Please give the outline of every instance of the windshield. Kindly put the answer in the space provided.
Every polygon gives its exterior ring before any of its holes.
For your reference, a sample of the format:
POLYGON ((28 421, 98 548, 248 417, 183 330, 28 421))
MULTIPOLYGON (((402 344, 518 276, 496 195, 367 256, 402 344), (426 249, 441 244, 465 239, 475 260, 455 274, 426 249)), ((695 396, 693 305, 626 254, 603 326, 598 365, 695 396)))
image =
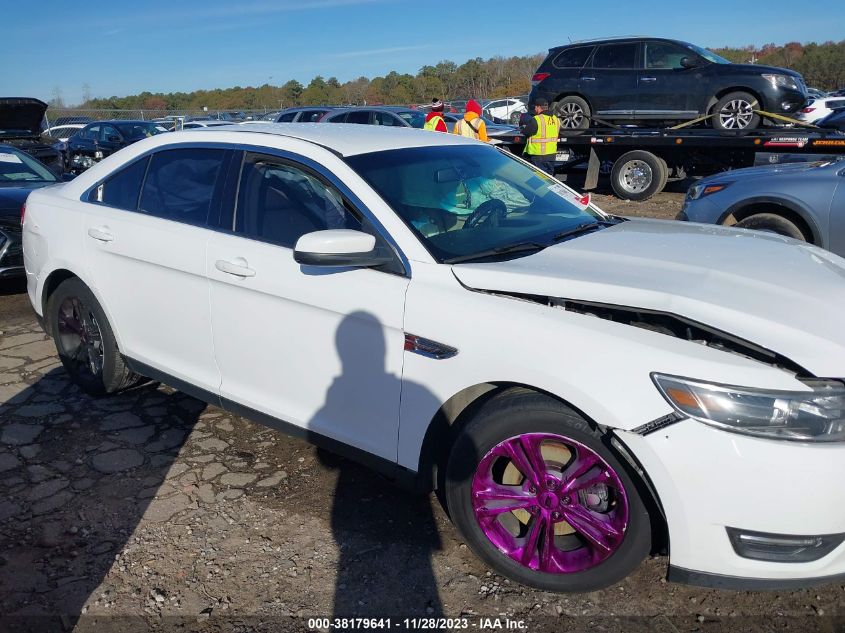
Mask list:
POLYGON ((134 122, 130 123, 123 123, 117 124, 118 129, 125 138, 134 139, 148 137, 169 131, 162 126, 162 124, 153 122, 134 122))
POLYGON ((395 113, 412 127, 422 129, 425 123, 425 115, 417 111, 403 111, 395 113))
POLYGON ((483 253, 527 242, 540 242, 542 247, 549 245, 561 234, 586 224, 595 225, 608 218, 588 204, 581 203, 578 196, 549 176, 492 147, 483 145, 449 145, 392 150, 347 157, 346 162, 369 183, 418 236, 432 255, 442 263, 457 259, 464 260, 475 254, 486 257, 483 253))
POLYGON ((707 49, 702 48, 693 44, 687 43, 687 46, 699 55, 712 63, 723 64, 728 64, 733 63, 728 60, 707 49))
POLYGON ((0 150, 0 186, 14 185, 23 182, 57 182, 57 178, 44 166, 33 158, 21 152, 5 148, 0 150))

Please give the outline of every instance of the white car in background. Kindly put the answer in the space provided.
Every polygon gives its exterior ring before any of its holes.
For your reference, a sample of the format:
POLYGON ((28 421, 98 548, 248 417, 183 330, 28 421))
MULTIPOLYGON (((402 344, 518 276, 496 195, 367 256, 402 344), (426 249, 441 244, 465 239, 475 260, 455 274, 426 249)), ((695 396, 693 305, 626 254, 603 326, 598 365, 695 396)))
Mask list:
POLYGON ((485 102, 482 105, 483 113, 491 118, 510 123, 518 123, 519 116, 527 111, 527 102, 517 98, 508 98, 504 99, 498 99, 485 102))
POLYGON ((60 141, 65 142, 86 125, 84 124, 65 124, 52 127, 46 129, 43 134, 59 140, 60 141))
POLYGON ((796 115, 797 119, 807 123, 815 123, 826 117, 835 111, 840 109, 845 108, 845 96, 833 97, 835 96, 828 96, 826 97, 813 99, 802 109, 796 115))
POLYGON ((497 574, 551 591, 586 591, 614 584, 632 572, 654 547, 668 546, 670 580, 738 589, 799 587, 845 580, 845 336, 845 259, 777 235, 710 226, 611 217, 556 180, 503 150, 461 137, 402 128, 338 124, 267 125, 155 135, 108 157, 69 183, 31 192, 23 219, 24 258, 30 301, 55 341, 64 368, 81 390, 101 396, 138 383, 143 375, 371 465, 417 491, 440 487, 450 515, 466 542, 497 574))

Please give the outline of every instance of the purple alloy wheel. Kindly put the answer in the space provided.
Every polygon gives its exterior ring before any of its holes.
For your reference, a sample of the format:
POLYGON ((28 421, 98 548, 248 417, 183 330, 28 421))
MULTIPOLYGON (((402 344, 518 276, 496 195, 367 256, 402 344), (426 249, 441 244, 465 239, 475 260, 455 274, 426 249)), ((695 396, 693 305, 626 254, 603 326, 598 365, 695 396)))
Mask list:
POLYGON ((628 523, 628 505, 626 493, 618 475, 599 455, 579 442, 552 433, 529 433, 510 438, 493 447, 480 462, 472 481, 472 503, 476 519, 484 534, 497 549, 514 561, 535 571, 558 574, 579 572, 594 567, 612 555, 622 543, 628 523))
POLYGON ((76 297, 69 297, 60 304, 57 324, 59 335, 59 343, 63 355, 75 363, 79 371, 85 371, 96 377, 102 372, 104 355, 102 336, 99 325, 90 309, 76 297))

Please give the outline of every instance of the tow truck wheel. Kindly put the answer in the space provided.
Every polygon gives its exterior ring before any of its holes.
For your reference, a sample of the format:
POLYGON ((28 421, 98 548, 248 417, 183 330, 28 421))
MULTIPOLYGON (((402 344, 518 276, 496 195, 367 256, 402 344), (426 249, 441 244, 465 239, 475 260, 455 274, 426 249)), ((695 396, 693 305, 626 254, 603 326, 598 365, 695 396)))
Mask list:
POLYGON ((624 154, 615 161, 611 174, 611 185, 616 195, 623 199, 639 201, 646 200, 662 190, 668 180, 668 168, 666 162, 661 158, 649 152, 636 150, 624 154))

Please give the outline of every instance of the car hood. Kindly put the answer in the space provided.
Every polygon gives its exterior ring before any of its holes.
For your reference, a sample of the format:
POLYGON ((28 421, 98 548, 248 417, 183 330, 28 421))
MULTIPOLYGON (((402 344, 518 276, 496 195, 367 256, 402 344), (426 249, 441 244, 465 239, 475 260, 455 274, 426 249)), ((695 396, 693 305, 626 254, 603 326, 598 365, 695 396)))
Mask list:
POLYGON ((502 262, 453 265, 453 271, 460 282, 471 289, 548 297, 665 312, 702 323, 780 354, 819 377, 845 377, 845 332, 840 323, 845 309, 845 260, 821 249, 776 235, 711 226, 654 220, 630 220, 600 231, 566 241, 529 256, 502 262))
POLYGON ((697 184, 721 181, 735 181, 740 180, 744 182, 750 179, 769 177, 778 174, 799 174, 808 172, 817 169, 822 165, 828 164, 828 161, 817 161, 811 162, 806 162, 763 165, 759 166, 731 170, 727 172, 723 172, 706 177, 699 180, 697 184))
POLYGON ((731 68, 755 74, 781 74, 804 79, 800 73, 793 70, 777 67, 753 64, 731 64, 731 68))
POLYGON ((39 137, 41 132, 41 125, 47 108, 47 104, 35 98, 19 98, 9 97, 0 99, 0 130, 26 130, 26 136, 39 137))

